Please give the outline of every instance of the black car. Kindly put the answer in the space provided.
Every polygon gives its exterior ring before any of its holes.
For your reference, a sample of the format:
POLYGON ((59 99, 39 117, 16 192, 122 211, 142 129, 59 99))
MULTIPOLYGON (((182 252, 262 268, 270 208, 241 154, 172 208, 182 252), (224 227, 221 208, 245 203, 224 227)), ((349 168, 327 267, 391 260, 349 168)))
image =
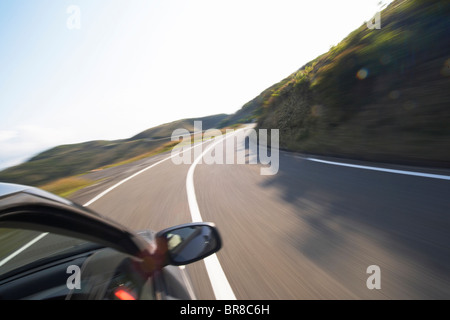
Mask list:
POLYGON ((0 299, 12 300, 21 299, 45 300, 50 299, 105 299, 109 300, 140 299, 196 299, 184 265, 200 260, 218 251, 221 246, 221 238, 213 223, 190 223, 177 226, 157 232, 149 231, 135 232, 89 209, 39 189, 20 185, 0 183, 0 299))

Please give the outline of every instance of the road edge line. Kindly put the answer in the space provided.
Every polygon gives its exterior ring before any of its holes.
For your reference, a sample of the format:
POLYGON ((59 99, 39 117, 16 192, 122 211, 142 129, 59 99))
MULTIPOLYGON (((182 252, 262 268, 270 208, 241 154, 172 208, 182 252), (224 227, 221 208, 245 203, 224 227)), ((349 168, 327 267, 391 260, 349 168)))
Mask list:
POLYGON ((340 166, 355 168, 367 170, 377 171, 391 173, 407 175, 414 176, 430 178, 445 180, 450 180, 450 176, 436 174, 426 173, 411 171, 402 170, 368 166, 352 164, 318 159, 317 158, 307 157, 306 160, 327 164, 333 165, 340 166))
POLYGON ((2 260, 0 262, 0 267, 2 266, 19 254, 28 248, 32 245, 40 240, 48 234, 48 232, 44 232, 46 233, 42 233, 34 238, 34 239, 30 241, 18 249, 2 260))
MULTIPOLYGON (((135 177, 159 164, 164 162, 178 155, 179 154, 172 154, 168 157, 158 161, 143 169, 120 181, 109 188, 105 190, 83 205, 85 207, 89 206, 90 205, 104 196, 116 188, 135 177)), ((180 153, 183 153, 192 149, 198 146, 199 145, 194 145, 185 150, 181 150, 180 153)), ((202 144, 206 142, 207 141, 203 142, 202 143, 202 144)))
MULTIPOLYGON (((237 300, 235 295, 230 285, 216 254, 210 256, 203 259, 216 300, 237 300)), ((203 222, 198 205, 195 193, 194 180, 194 172, 197 165, 204 155, 205 154, 218 144, 233 136, 238 132, 244 129, 240 129, 227 136, 221 136, 220 140, 216 141, 207 147, 194 161, 190 167, 186 179, 186 188, 190 212, 193 222, 203 222)))

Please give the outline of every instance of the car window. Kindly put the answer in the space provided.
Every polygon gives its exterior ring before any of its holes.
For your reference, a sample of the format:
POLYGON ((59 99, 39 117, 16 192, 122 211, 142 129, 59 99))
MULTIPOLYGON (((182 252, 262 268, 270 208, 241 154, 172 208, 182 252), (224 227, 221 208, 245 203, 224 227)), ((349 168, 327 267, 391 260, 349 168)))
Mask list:
POLYGON ((22 229, 0 228, 0 277, 10 272, 29 265, 39 262, 44 262, 62 254, 74 252, 81 248, 94 245, 84 240, 50 233, 45 233, 22 229))

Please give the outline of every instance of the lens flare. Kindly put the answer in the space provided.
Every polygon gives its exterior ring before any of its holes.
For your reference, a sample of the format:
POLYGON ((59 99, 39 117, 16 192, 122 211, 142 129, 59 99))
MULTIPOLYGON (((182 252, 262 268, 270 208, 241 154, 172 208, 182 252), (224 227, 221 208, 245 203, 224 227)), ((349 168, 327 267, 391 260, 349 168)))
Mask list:
POLYGON ((357 72, 356 76, 359 80, 363 80, 364 79, 368 76, 369 72, 366 68, 363 68, 361 69, 357 72))

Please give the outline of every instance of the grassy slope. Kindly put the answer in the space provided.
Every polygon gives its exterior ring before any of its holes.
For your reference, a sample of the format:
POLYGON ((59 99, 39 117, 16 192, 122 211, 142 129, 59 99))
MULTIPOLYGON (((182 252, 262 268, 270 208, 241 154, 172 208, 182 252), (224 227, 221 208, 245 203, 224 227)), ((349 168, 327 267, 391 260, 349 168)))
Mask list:
MULTIPOLYGON (((191 132, 194 132, 194 122, 196 119, 192 118, 190 119, 184 119, 175 121, 155 127, 151 128, 140 133, 129 139, 132 140, 150 138, 157 139, 171 136, 173 131, 178 128, 182 128, 186 129, 191 132)), ((225 114, 219 114, 217 115, 208 116, 201 118, 197 119, 202 121, 202 129, 205 130, 209 128, 221 128, 221 122, 229 116, 225 114)))
POLYGON ((448 2, 437 1, 397 0, 381 12, 381 29, 369 30, 365 24, 353 32, 339 44, 278 83, 267 89, 245 106, 251 106, 253 115, 258 116, 258 128, 280 129, 280 145, 284 148, 309 153, 350 157, 377 161, 396 162, 450 167, 450 63, 450 43, 447 38, 450 31, 450 6, 448 2), (361 77, 365 70, 367 77, 361 77))
MULTIPOLYGON (((0 181, 36 186, 47 185, 51 190, 54 186, 57 190, 70 189, 72 185, 84 184, 89 183, 80 179, 68 180, 59 180, 64 178, 79 175, 91 170, 102 167, 124 163, 154 154, 155 152, 164 151, 172 144, 170 137, 174 129, 183 128, 192 131, 195 118, 176 121, 158 126, 145 131, 129 139, 112 141, 92 141, 83 143, 59 146, 43 152, 24 163, 4 170, 0 172, 0 181), (55 185, 50 183, 55 181, 55 185)), ((203 121, 203 129, 214 128, 228 115, 222 114, 197 119, 203 121)))
MULTIPOLYGON (((450 4, 438 1, 396 0, 381 13, 382 29, 369 30, 364 24, 328 52, 320 56, 286 78, 267 89, 232 116, 219 115, 203 118, 203 129, 228 125, 233 123, 257 119, 259 128, 280 129, 280 147, 308 153, 350 157, 376 161, 401 162, 450 167, 450 43, 447 39, 450 31, 450 4), (365 70, 368 74, 364 79, 356 77, 359 70, 365 70)), ((0 181, 12 182, 38 186, 65 177, 81 174, 87 171, 140 156, 161 147, 170 140, 160 138, 169 137, 175 128, 185 128, 193 132, 193 119, 184 119, 149 129, 127 140, 109 141, 93 141, 80 144, 60 146, 42 153, 23 164, 0 172, 0 181)))

